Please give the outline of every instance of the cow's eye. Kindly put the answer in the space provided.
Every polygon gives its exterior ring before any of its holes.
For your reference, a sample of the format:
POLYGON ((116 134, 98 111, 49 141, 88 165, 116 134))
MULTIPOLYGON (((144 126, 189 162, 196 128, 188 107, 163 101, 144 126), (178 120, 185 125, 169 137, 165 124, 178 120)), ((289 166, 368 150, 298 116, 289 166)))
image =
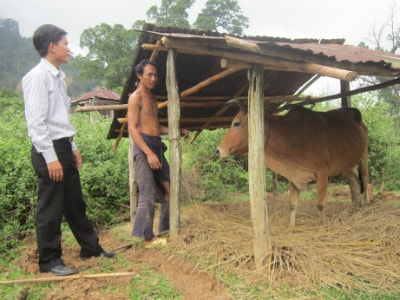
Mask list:
POLYGON ((238 120, 236 123, 235 121, 232 125, 232 127, 235 127, 233 128, 238 127, 240 126, 240 122, 238 120))

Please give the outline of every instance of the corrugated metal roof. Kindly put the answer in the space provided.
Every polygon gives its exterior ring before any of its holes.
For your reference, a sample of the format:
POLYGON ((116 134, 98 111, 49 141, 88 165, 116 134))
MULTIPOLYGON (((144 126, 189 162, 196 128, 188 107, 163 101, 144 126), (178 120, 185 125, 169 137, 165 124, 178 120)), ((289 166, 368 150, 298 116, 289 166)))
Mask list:
MULTIPOLYGON (((133 63, 120 100, 120 104, 127 104, 130 93, 135 90, 136 76, 133 67, 143 59, 149 58, 153 51, 157 51, 156 61, 158 65, 159 83, 153 91, 159 102, 167 101, 166 74, 167 47, 177 48, 176 64, 178 88, 181 94, 202 82, 202 87, 192 94, 181 97, 181 127, 194 131, 198 131, 229 126, 232 118, 237 112, 237 108, 224 108, 226 101, 233 98, 247 99, 248 88, 247 69, 241 69, 212 83, 207 82, 225 70, 221 65, 221 59, 233 60, 248 64, 261 63, 265 65, 264 80, 264 94, 266 98, 266 110, 272 112, 278 109, 280 105, 297 97, 296 93, 301 87, 310 82, 317 76, 313 71, 333 73, 357 75, 377 75, 391 77, 397 77, 400 73, 400 56, 396 55, 344 44, 344 39, 319 40, 315 39, 294 39, 266 37, 231 37, 215 32, 207 32, 177 28, 167 28, 146 24, 140 36, 139 45, 134 55, 133 63), (161 46, 155 46, 158 41, 161 46)), ((115 111, 115 117, 109 131, 108 138, 117 138, 122 125, 117 119, 125 117, 126 110, 115 111)), ((167 107, 159 110, 160 122, 166 126, 167 114, 167 107)), ((127 136, 126 130, 123 136, 127 136)))
POLYGON ((96 98, 102 100, 116 100, 114 101, 120 100, 120 95, 114 92, 103 87, 98 87, 93 90, 83 95, 72 100, 71 102, 74 103, 96 98))

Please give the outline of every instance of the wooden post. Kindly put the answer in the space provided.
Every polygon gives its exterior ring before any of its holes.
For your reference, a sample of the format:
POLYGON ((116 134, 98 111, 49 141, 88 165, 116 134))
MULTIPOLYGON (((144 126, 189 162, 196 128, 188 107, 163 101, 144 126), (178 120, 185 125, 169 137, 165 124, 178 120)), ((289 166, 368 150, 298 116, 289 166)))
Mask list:
POLYGON ((137 186, 135 169, 135 165, 133 155, 133 147, 134 143, 132 138, 130 136, 129 139, 128 159, 129 173, 129 179, 130 201, 130 221, 133 223, 137 207, 137 197, 138 199, 137 190, 137 186))
POLYGON ((169 202, 170 208, 170 239, 176 242, 180 228, 180 194, 181 172, 181 158, 180 135, 179 121, 180 119, 180 101, 177 81, 176 78, 176 70, 175 65, 176 50, 171 48, 168 52, 167 59, 166 85, 168 94, 168 117, 169 139, 170 143, 169 147, 170 167, 170 198, 169 202))
POLYGON ((341 107, 351 107, 351 96, 346 95, 344 94, 350 91, 350 84, 348 81, 340 80, 340 84, 341 98, 341 107))
POLYGON ((276 197, 277 197, 278 193, 278 176, 276 172, 271 171, 272 175, 272 188, 273 196, 276 197))
POLYGON ((249 153, 248 157, 249 163, 249 189, 251 209, 251 213, 254 235, 254 240, 253 245, 256 269, 260 270, 265 267, 267 267, 265 271, 269 273, 269 266, 271 259, 272 248, 270 239, 268 217, 266 201, 266 184, 265 179, 264 148, 264 66, 258 64, 249 70, 249 98, 248 109, 249 153))

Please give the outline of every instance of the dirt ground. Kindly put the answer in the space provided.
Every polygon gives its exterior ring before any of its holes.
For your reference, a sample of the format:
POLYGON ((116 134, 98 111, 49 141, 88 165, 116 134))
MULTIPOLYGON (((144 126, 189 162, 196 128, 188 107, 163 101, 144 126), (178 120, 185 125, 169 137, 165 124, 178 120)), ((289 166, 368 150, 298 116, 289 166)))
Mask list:
MULTIPOLYGON (((233 299, 227 288, 207 272, 203 271, 199 265, 184 258, 190 256, 190 251, 197 251, 199 255, 209 256, 209 260, 226 255, 225 261, 231 260, 233 265, 239 265, 238 260, 231 258, 236 255, 233 251, 241 252, 236 256, 244 257, 243 253, 250 252, 246 261, 252 260, 251 236, 246 237, 240 236, 240 227, 245 227, 244 235, 251 234, 251 226, 249 202, 242 202, 206 203, 198 203, 190 207, 182 208, 182 245, 176 245, 168 250, 162 249, 145 249, 141 244, 134 244, 130 245, 131 241, 121 238, 121 233, 128 237, 131 229, 131 223, 121 225, 118 230, 104 230, 99 234, 101 243, 106 250, 116 250, 117 255, 124 259, 112 261, 112 272, 101 271, 105 273, 112 273, 116 276, 100 278, 78 278, 53 282, 57 288, 48 292, 46 299, 110 299, 110 294, 104 295, 103 291, 110 287, 130 284, 143 269, 139 266, 145 266, 157 273, 165 275, 179 293, 186 299, 233 299), (226 247, 236 236, 248 249, 237 249, 239 244, 231 244, 233 250, 211 246, 201 253, 201 246, 196 245, 194 239, 200 237, 199 230, 207 233, 207 238, 213 240, 227 227, 233 229, 231 224, 223 224, 232 216, 238 229, 227 238, 228 233, 223 232, 225 240, 220 241, 226 247), (173 251, 179 251, 181 255, 175 255, 173 251), (215 236, 209 233, 215 230, 215 236), (237 211, 233 211, 231 207, 235 207, 237 211), (129 244, 129 247, 121 247, 129 244)), ((327 211, 327 218, 331 223, 328 228, 338 227, 342 222, 347 226, 351 222, 350 217, 355 214, 350 208, 349 196, 348 192, 335 188, 328 197, 334 197, 336 201, 326 204, 331 209, 327 211), (345 211, 346 215, 340 215, 345 211)), ((284 233, 286 225, 288 212, 288 196, 284 195, 281 199, 268 201, 268 209, 271 224, 277 224, 272 227, 272 233, 281 238, 286 234, 298 235, 303 231, 284 233)), ((63 260, 70 267, 77 271, 77 275, 92 275, 97 273, 99 263, 98 258, 93 258, 85 261, 79 260, 79 246, 63 246, 64 250, 63 260)), ((16 265, 20 265, 25 271, 37 273, 37 278, 53 278, 52 274, 38 274, 37 255, 33 236, 23 242, 26 248, 16 265)), ((318 220, 318 214, 312 200, 299 204, 298 223, 300 228, 308 228, 312 231, 316 231, 318 220)), ((399 214, 400 197, 391 193, 387 193, 379 196, 378 205, 374 210, 374 217, 384 206, 389 205, 388 209, 396 219, 399 214), (392 213, 395 206, 397 211, 392 213)), ((130 299, 123 295, 114 295, 116 299, 130 299)), ((237 268, 250 274, 252 270, 243 270, 243 264, 237 268)), ((198 244, 213 244, 209 241, 201 242, 197 239, 198 244)), ((33 288, 33 285, 27 285, 26 292, 33 288)), ((399 262, 400 253, 395 253, 396 258, 399 262)), ((393 232, 398 235, 398 229, 394 227, 393 232)), ((255 265, 244 262, 251 268, 255 265)), ((287 251, 287 246, 281 248, 287 251)), ((22 294, 20 299, 24 299, 22 294)))
MULTIPOLYGON (((108 251, 114 250, 121 259, 111 260, 113 272, 104 272, 100 274, 112 274, 108 277, 70 279, 64 276, 61 281, 53 281, 57 288, 47 294, 46 300, 73 299, 98 300, 104 299, 130 299, 124 295, 113 293, 114 297, 110 298, 110 294, 104 295, 103 291, 110 288, 129 284, 142 270, 141 265, 145 265, 155 272, 165 275, 179 293, 183 295, 184 299, 232 299, 227 293, 225 287, 207 274, 188 261, 177 257, 173 257, 160 249, 146 249, 140 244, 127 242, 121 239, 111 230, 103 230, 99 235, 102 246, 108 251), (128 263, 133 261, 133 267, 127 267, 128 263)), ((98 257, 83 261, 79 257, 79 247, 70 247, 63 245, 63 259, 65 264, 77 272, 72 277, 97 274, 96 270, 99 266, 98 257)), ((39 274, 37 263, 37 252, 33 236, 24 242, 26 250, 15 264, 20 266, 27 272, 37 273, 36 278, 49 279, 59 278, 49 273, 39 274)), ((131 223, 119 227, 127 232, 131 231, 131 223)), ((26 285, 25 294, 29 294, 29 289, 34 289, 33 285, 26 285)), ((158 299, 156 295, 150 299, 158 299)), ((25 299, 22 294, 19 299, 25 299)))

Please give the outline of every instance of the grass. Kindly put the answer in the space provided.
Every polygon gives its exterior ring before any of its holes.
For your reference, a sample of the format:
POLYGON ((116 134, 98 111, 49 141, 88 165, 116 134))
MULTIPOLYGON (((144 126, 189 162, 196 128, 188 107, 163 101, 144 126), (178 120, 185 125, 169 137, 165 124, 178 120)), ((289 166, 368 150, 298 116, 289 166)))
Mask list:
MULTIPOLYGON (((124 257, 117 255, 116 259, 98 258, 96 265, 89 270, 89 274, 121 272, 118 266, 123 266, 128 270, 135 270, 135 274, 129 282, 124 281, 124 284, 110 284, 101 291, 97 292, 111 299, 115 299, 116 295, 121 295, 117 297, 127 299, 184 299, 174 288, 172 284, 166 276, 152 271, 149 267, 142 264, 129 261, 124 257)), ((57 291, 61 294, 66 287, 52 282, 43 282, 38 283, 18 284, 0 284, 0 299, 10 300, 19 299, 26 299, 33 300, 45 299, 57 294, 57 291)), ((2 266, 0 277, 0 281, 7 281, 37 277, 37 273, 27 272, 13 262, 6 261, 0 256, 0 266, 2 266)), ((67 225, 63 225, 63 244, 72 247, 79 247, 67 225)), ((122 240, 132 242, 131 237, 118 226, 112 229, 122 240)), ((18 257, 18 253, 26 252, 26 247, 22 245, 15 250, 16 257, 18 257)))
MULTIPOLYGON (((394 283, 394 289, 389 293, 376 287, 372 290, 370 284, 365 283, 365 288, 353 289, 348 294, 345 288, 331 284, 319 284, 318 278, 315 282, 316 287, 312 290, 296 283, 292 285, 287 283, 272 287, 270 282, 265 280, 259 281, 250 279, 246 272, 227 271, 225 268, 217 266, 212 273, 214 277, 225 285, 233 299, 273 299, 277 300, 296 299, 323 299, 346 300, 354 299, 369 300, 389 300, 400 299, 400 282, 394 283)), ((152 270, 150 266, 139 262, 128 260, 121 255, 114 260, 99 258, 96 265, 90 269, 90 273, 110 273, 119 271, 118 266, 123 266, 128 270, 134 270, 135 274, 132 278, 124 279, 124 284, 111 284, 99 291, 99 295, 112 299, 119 294, 124 299, 184 299, 182 295, 177 291, 167 277, 152 270)), ((35 283, 27 285, 0 285, 0 299, 18 299, 26 292, 26 299, 43 299, 56 291, 62 291, 63 287, 53 283, 35 283)), ((11 262, 5 262, 1 256, 0 261, 1 271, 0 280, 9 280, 34 277, 38 274, 25 272, 21 267, 11 262)), ((212 260, 208 260, 196 251, 189 252, 175 251, 174 255, 181 256, 199 266, 200 270, 209 270, 212 260), (200 255, 197 259, 194 254, 200 255)), ((132 243, 132 238, 124 224, 111 229, 114 235, 123 243, 132 243)), ((63 227, 63 242, 72 247, 77 247, 74 239, 67 226, 63 227)), ((235 202, 248 201, 248 195, 234 194, 229 197, 235 202)), ((235 218, 237 226, 232 226, 231 230, 235 231, 238 227, 243 225, 238 216, 247 221, 247 215, 238 214, 235 218)), ((197 210, 190 215, 192 219, 196 215, 199 219, 190 220, 197 226, 201 225, 199 220, 207 219, 197 215, 201 212, 197 210)), ((14 254, 16 255, 26 250, 23 244, 14 254)), ((305 191, 310 193, 305 200, 311 201, 313 191, 305 191)), ((208 253, 215 252, 218 256, 218 250, 215 246, 212 250, 208 249, 208 253)), ((398 207, 399 201, 394 199, 393 206, 398 207)), ((209 218, 210 213, 214 210, 206 210, 209 218)), ((225 214, 226 219, 230 213, 229 209, 225 214)), ((214 224, 220 226, 221 219, 214 224)), ((332 201, 340 201, 332 196, 332 201)), ((285 238, 285 231, 280 236, 285 238)), ((373 214, 375 215, 380 211, 378 210, 373 214)), ((296 234, 301 235, 300 231, 296 234)), ((120 279, 112 279, 117 281, 120 279)))

